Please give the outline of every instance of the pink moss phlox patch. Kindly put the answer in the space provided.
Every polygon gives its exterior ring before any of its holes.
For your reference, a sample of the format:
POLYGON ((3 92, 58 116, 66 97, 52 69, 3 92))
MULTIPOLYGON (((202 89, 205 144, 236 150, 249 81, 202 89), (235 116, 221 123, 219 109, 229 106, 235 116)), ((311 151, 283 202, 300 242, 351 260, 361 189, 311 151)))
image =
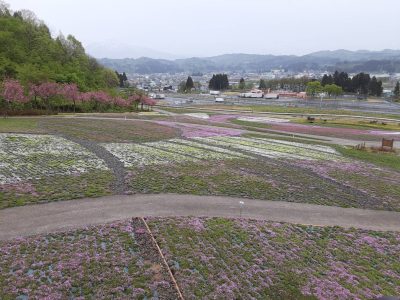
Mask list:
POLYGON ((15 192, 13 193, 20 194, 30 194, 34 196, 38 196, 39 195, 32 183, 26 182, 20 182, 18 183, 10 184, 6 184, 0 185, 0 191, 15 192))
POLYGON ((234 115, 226 114, 222 114, 220 115, 211 115, 209 119, 210 121, 217 122, 224 122, 228 121, 232 119, 236 119, 236 118, 240 117, 240 115, 232 114, 234 115))
POLYGON ((182 136, 187 138, 200 137, 226 136, 240 136, 244 132, 243 130, 211 126, 194 124, 186 123, 181 123, 166 121, 156 121, 157 124, 171 127, 176 128, 181 130, 182 136))

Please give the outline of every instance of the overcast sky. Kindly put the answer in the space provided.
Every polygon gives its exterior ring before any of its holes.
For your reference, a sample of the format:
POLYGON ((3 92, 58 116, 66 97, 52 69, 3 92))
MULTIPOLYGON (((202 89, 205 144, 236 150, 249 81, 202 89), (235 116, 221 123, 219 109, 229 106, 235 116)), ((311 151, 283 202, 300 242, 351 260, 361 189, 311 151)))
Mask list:
POLYGON ((162 56, 167 53, 177 56, 208 56, 226 53, 291 54, 298 55, 320 50, 348 49, 353 50, 363 49, 378 50, 387 48, 400 49, 400 40, 397 35, 400 28, 400 0, 394 0, 113 0, 4 0, 15 10, 24 8, 34 11, 39 19, 43 19, 54 33, 72 34, 91 50, 95 56, 141 56, 143 52, 149 56, 162 56))

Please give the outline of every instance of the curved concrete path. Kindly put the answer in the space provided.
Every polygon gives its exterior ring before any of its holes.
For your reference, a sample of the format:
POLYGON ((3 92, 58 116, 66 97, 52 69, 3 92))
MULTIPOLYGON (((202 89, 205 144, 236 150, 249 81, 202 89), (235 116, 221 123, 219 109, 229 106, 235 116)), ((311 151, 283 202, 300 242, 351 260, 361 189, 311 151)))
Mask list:
POLYGON ((400 231, 400 213, 395 212, 333 207, 299 203, 245 199, 229 197, 163 194, 155 195, 117 195, 98 198, 90 198, 18 207, 0 210, 0 240, 6 240, 21 236, 27 236, 35 234, 53 232, 134 217, 143 216, 207 216, 240 217, 240 201, 244 201, 242 217, 256 219, 325 226, 332 226, 351 227, 383 231, 400 231))

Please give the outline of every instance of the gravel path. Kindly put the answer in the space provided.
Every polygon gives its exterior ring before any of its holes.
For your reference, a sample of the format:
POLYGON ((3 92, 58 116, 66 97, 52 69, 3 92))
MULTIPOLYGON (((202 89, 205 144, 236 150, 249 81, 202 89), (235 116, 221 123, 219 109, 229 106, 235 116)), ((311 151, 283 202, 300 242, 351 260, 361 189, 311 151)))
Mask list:
POLYGON ((79 144, 83 147, 97 155, 99 158, 104 160, 109 168, 113 173, 115 180, 111 184, 112 191, 116 194, 123 194, 127 190, 127 186, 125 180, 127 174, 123 163, 117 158, 104 148, 94 142, 87 140, 78 139, 70 136, 63 136, 67 139, 74 142, 79 144))
POLYGON ((324 226, 339 226, 347 228, 351 227, 382 231, 400 231, 400 213, 395 212, 326 206, 278 201, 253 200, 230 197, 183 195, 169 194, 158 194, 156 195, 118 195, 99 198, 91 198, 11 208, 0 210, 0 240, 6 240, 21 236, 53 232, 95 224, 99 224, 133 217, 150 216, 207 216, 240 217, 240 208, 239 201, 244 201, 242 217, 247 218, 324 226))

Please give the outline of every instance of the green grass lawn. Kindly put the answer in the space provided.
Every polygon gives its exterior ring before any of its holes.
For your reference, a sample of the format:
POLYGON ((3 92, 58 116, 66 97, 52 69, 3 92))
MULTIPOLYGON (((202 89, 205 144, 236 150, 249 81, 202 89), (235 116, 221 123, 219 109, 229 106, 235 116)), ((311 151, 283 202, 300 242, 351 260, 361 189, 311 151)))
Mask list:
POLYGON ((400 155, 396 153, 384 152, 376 152, 360 150, 353 149, 348 147, 336 146, 335 149, 340 152, 344 156, 353 159, 359 160, 377 165, 378 166, 384 167, 398 171, 400 171, 400 155))
POLYGON ((41 131, 38 126, 38 123, 39 119, 37 118, 0 118, 0 132, 21 132, 34 133, 41 132, 41 131))

